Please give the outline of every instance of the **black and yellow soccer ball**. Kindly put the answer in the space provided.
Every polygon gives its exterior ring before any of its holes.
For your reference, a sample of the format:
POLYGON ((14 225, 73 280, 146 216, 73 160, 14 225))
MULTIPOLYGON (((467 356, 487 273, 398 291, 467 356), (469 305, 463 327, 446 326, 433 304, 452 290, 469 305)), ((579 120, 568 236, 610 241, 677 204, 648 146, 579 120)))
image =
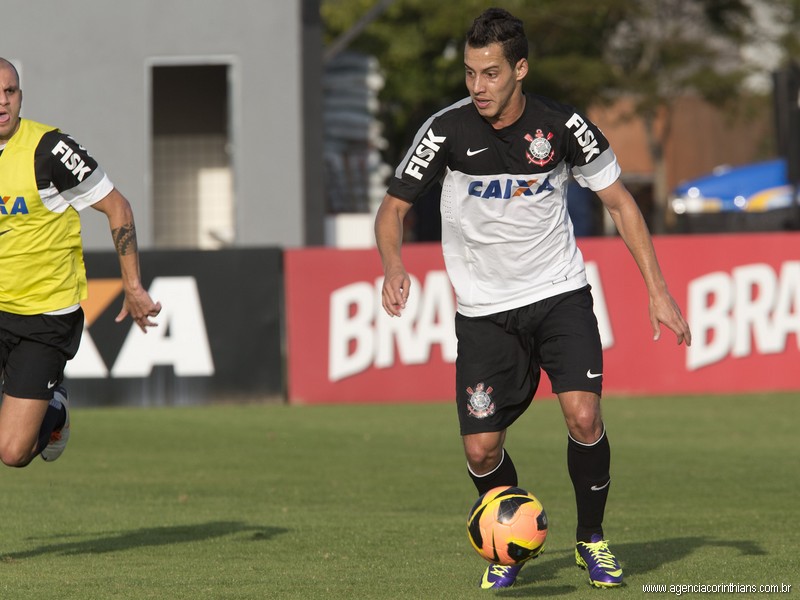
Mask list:
POLYGON ((486 560, 493 563, 508 566, 520 564, 537 556, 543 551, 548 529, 547 516, 541 503, 533 494, 519 487, 501 486, 490 490, 481 496, 470 510, 467 522, 468 537, 475 550, 486 560))

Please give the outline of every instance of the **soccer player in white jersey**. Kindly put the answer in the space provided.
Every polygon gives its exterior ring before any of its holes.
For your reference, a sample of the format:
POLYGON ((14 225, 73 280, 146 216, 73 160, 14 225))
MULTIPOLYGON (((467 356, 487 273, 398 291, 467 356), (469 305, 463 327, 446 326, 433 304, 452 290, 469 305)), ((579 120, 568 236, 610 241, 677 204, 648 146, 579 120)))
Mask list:
MULTIPOLYGON (((622 584, 622 570, 603 532, 603 518, 610 485, 610 447, 600 408, 603 374, 601 343, 583 261, 567 211, 566 192, 570 173, 583 186, 593 190, 606 208, 640 270, 649 294, 649 313, 655 340, 659 338, 662 324, 675 333, 678 343, 691 344, 691 332, 662 275, 646 224, 633 198, 620 180, 620 169, 609 143, 596 126, 574 108, 521 89, 528 70, 528 44, 521 21, 502 9, 492 8, 476 18, 467 34, 464 59, 468 97, 434 114, 419 130, 411 147, 396 170, 376 217, 375 234, 384 269, 382 304, 388 315, 400 318, 412 288, 401 258, 403 220, 411 205, 437 181, 442 181, 441 208, 443 257, 457 300, 456 404, 469 474, 480 494, 496 486, 518 485, 517 471, 504 445, 507 428, 529 407, 544 369, 559 400, 568 430, 567 463, 576 496, 577 516, 575 558, 578 566, 587 569, 592 585, 609 588, 622 584)), ((479 583, 484 589, 512 586, 522 566, 490 565, 479 583)))

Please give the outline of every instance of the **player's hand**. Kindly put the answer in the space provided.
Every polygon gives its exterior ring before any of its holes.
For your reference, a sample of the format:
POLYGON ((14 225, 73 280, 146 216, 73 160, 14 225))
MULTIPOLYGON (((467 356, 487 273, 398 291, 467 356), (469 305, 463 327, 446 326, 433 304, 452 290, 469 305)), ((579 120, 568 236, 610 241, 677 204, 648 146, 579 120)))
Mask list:
POLYGON ((405 269, 401 268, 386 272, 382 289, 382 306, 389 316, 401 316, 402 312, 405 308, 409 294, 410 284, 410 279, 405 269))
POLYGON ((162 308, 160 302, 154 302, 147 291, 143 287, 139 289, 125 292, 125 296, 122 309, 115 319, 117 323, 121 322, 129 315, 145 334, 147 332, 147 328, 159 326, 151 318, 158 316, 162 308))
POLYGON ((665 292, 657 297, 651 297, 650 302, 650 319, 654 334, 654 340, 660 339, 661 331, 660 325, 663 324, 672 331, 676 335, 678 344, 684 343, 689 347, 691 344, 691 332, 688 323, 684 318, 678 305, 668 292, 665 292))

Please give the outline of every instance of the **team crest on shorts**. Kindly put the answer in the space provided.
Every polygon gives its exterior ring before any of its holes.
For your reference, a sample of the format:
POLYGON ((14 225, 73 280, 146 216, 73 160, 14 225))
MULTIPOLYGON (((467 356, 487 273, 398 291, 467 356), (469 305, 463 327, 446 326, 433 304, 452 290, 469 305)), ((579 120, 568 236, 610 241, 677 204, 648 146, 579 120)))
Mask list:
POLYGON ((527 159, 531 163, 539 166, 543 166, 552 160, 555 152, 552 147, 550 141, 553 137, 552 131, 544 135, 541 129, 537 129, 535 135, 527 134, 523 137, 530 142, 529 146, 526 152, 527 159))
POLYGON ((494 389, 490 386, 485 388, 484 382, 481 382, 476 385, 474 391, 471 386, 465 389, 470 394, 467 407, 470 415, 476 418, 482 419, 495 413, 496 408, 490 394, 494 389))

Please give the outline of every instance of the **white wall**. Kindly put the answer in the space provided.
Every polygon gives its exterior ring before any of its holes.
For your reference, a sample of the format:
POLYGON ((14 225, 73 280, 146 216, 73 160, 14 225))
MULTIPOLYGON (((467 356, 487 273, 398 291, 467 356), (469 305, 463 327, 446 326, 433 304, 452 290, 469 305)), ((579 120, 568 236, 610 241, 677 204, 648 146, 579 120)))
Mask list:
MULTIPOLYGON (((51 124, 72 135, 92 153, 134 207, 140 247, 152 245, 152 215, 149 184, 150 162, 149 65, 169 58, 197 64, 197 57, 232 57, 234 65, 233 127, 237 246, 268 245, 295 246, 304 244, 302 49, 301 0, 201 2, 194 0, 139 0, 132 2, 101 0, 42 1, 4 0, 3 11, 14 23, 4 28, 0 54, 21 67, 24 117, 51 124)), ((87 249, 111 248, 106 220, 91 210, 83 216, 84 238, 87 249)))

